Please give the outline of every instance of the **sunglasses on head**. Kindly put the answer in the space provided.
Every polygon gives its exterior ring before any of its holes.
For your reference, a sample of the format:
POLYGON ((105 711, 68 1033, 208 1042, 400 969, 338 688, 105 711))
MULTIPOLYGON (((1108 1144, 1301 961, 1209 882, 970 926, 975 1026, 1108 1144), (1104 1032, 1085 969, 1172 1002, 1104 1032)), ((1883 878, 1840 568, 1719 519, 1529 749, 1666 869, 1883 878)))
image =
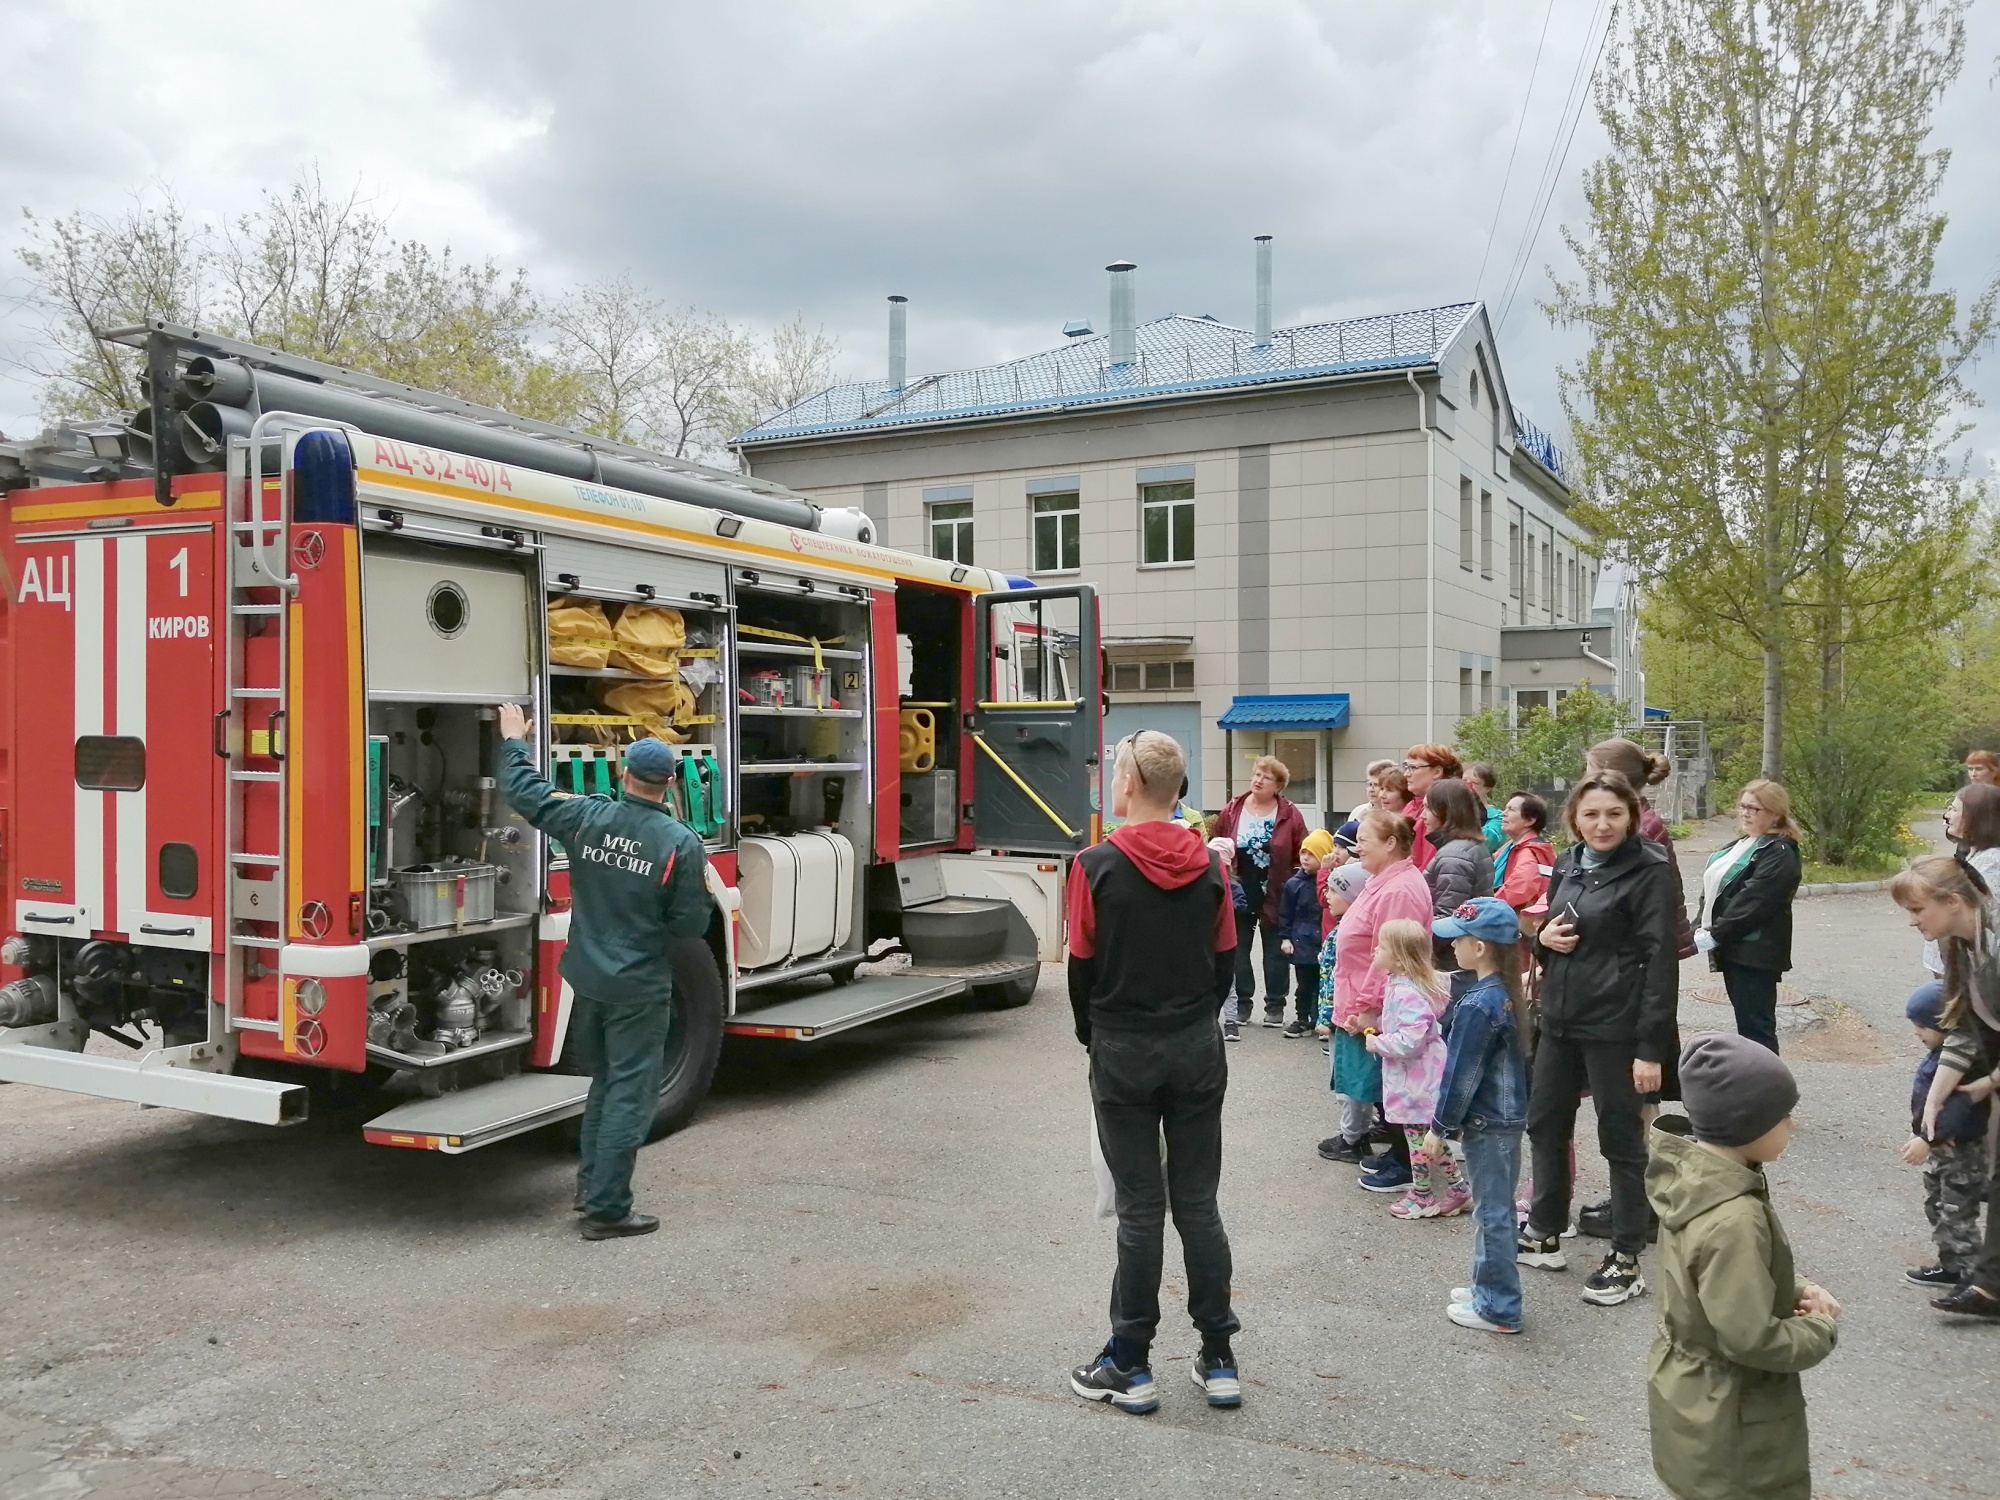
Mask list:
MULTIPOLYGON (((1146 733, 1162 733, 1158 731, 1142 729, 1123 737, 1114 748, 1112 757, 1114 769, 1124 760, 1128 751, 1135 749, 1139 737, 1146 733)), ((1143 788, 1150 786, 1135 753, 1130 762, 1131 773, 1143 788)), ((1177 794, 1178 798, 1185 798, 1189 789, 1188 778, 1183 773, 1177 794)))

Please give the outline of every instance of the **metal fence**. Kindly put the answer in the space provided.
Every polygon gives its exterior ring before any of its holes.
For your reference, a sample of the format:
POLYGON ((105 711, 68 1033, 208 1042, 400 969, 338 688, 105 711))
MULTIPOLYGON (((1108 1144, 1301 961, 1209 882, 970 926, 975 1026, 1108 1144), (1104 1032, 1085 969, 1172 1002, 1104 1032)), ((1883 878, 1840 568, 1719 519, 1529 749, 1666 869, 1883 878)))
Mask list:
POLYGON ((1657 720, 1621 728, 1620 734, 1649 750, 1665 754, 1674 769, 1663 784, 1650 790, 1648 795, 1664 822, 1673 823, 1711 817, 1714 768, 1704 721, 1657 720))

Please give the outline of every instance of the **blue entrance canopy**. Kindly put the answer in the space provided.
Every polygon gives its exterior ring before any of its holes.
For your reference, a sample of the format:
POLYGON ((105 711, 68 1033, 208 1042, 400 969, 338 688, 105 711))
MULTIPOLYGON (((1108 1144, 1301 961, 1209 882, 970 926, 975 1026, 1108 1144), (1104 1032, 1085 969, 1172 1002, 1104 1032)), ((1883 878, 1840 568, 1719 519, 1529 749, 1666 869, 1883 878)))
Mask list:
POLYGON ((1231 706, 1218 721, 1219 727, 1229 730, 1240 729, 1292 730, 1303 729, 1345 729, 1349 724, 1350 695, 1345 693, 1327 694, 1239 695, 1233 698, 1231 706))

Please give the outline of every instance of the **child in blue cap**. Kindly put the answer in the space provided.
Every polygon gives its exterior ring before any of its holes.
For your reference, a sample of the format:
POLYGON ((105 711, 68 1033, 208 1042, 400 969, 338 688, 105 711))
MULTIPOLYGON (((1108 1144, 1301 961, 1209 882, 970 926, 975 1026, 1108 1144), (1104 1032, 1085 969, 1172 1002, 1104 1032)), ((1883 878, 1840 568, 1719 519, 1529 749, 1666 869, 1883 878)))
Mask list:
POLYGON ((1463 1328, 1514 1335, 1522 1329, 1522 1294, 1516 1255, 1515 1193, 1519 1177, 1527 1092, 1525 1060, 1530 1028, 1520 969, 1518 915, 1504 900, 1479 896, 1432 923, 1433 937, 1451 942, 1458 965, 1475 977, 1449 1013, 1445 1070, 1427 1144, 1433 1157, 1442 1153, 1444 1139, 1460 1141, 1472 1192, 1475 1233, 1472 1286, 1454 1289, 1445 1311, 1449 1320, 1463 1328))
POLYGON ((1979 1214, 1987 1189, 1988 1078, 1959 1088, 1947 1098, 1926 1138, 1923 1114, 1949 1033, 1943 1023, 1944 987, 1931 981, 1910 994, 1905 1013, 1928 1052, 1916 1070, 1912 1091, 1912 1135, 1900 1154, 1905 1163, 1923 1168, 1926 1213, 1938 1254, 1936 1263, 1905 1271, 1906 1279, 1917 1286, 1952 1289, 1971 1273, 1983 1244, 1979 1214))

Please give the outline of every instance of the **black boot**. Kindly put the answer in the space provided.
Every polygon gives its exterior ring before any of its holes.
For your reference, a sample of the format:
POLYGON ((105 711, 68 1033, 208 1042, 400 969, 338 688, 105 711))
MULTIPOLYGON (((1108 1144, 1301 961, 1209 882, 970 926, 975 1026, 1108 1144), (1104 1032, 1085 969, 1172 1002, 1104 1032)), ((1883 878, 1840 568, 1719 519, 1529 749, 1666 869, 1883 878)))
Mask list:
POLYGON ((581 1223, 582 1237, 588 1240, 599 1240, 648 1234, 658 1230, 660 1220, 655 1216, 639 1213, 635 1211, 618 1220, 607 1220, 586 1216, 581 1223))

